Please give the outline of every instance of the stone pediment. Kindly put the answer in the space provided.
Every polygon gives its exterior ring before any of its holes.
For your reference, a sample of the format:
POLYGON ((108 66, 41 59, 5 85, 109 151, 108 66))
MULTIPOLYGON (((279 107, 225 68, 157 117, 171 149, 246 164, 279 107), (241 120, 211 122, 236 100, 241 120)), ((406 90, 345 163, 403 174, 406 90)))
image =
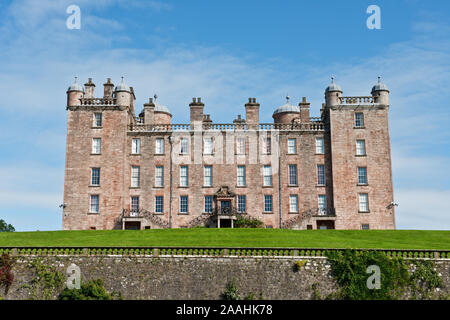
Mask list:
POLYGON ((216 197, 219 198, 230 198, 235 197, 235 193, 234 193, 230 191, 228 186, 221 186, 217 192, 215 194, 216 197))

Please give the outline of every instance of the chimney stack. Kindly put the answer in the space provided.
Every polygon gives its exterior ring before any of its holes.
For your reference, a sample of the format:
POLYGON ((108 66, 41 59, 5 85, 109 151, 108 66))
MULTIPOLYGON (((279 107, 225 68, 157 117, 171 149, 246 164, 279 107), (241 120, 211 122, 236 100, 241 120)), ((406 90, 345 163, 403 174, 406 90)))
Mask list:
POLYGON ((256 98, 249 98, 248 102, 245 104, 246 114, 246 122, 248 126, 249 130, 250 129, 258 130, 259 120, 259 110, 260 104, 256 102, 256 98))
POLYGON ((112 98, 113 94, 114 85, 111 81, 111 78, 107 78, 107 82, 105 83, 104 84, 104 94, 103 98, 112 98))

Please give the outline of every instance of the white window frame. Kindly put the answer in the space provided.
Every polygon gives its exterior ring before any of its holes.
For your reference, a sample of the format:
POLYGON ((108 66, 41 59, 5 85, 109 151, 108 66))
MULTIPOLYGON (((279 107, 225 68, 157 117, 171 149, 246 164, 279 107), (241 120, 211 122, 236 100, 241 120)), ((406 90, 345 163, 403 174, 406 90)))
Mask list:
POLYGON ((164 154, 164 145, 165 143, 164 138, 163 138, 160 137, 155 139, 155 154, 164 154))
POLYGON ((271 154, 271 150, 272 144, 271 137, 264 137, 263 140, 263 154, 267 155, 271 154))
POLYGON ((188 166, 184 165, 182 166, 180 166, 180 186, 183 187, 188 187, 189 183, 189 170, 188 166))
POLYGON ((204 198, 204 212, 207 213, 212 213, 213 209, 213 196, 209 195, 205 195, 204 198), (208 203, 208 209, 207 206, 207 201, 208 203), (208 202, 207 200, 208 198, 208 202))
POLYGON ((205 166, 204 167, 204 186, 207 187, 212 187, 213 182, 213 178, 212 173, 213 175, 213 169, 211 165, 207 165, 205 166))
POLYGON ((326 195, 324 194, 319 194, 318 197, 318 214, 320 215, 324 215, 326 214, 327 206, 327 202, 326 195))
POLYGON ((289 186, 297 186, 298 184, 298 168, 296 164, 289 164, 288 167, 288 180, 289 186), (296 170, 292 170, 293 167, 296 170))
POLYGON ((272 213, 273 211, 273 196, 271 195, 264 195, 264 212, 267 213, 272 213), (270 204, 270 210, 267 210, 267 206, 269 206, 270 204), (267 200, 271 199, 270 200, 270 201, 267 200))
POLYGON ((236 153, 239 155, 245 155, 246 143, 246 138, 244 137, 237 137, 236 142, 236 153))
POLYGON ((269 165, 264 165, 263 168, 263 186, 271 187, 272 185, 272 175, 273 177, 272 171, 272 167, 269 165))
POLYGON ((365 125, 364 113, 362 112, 355 112, 355 123, 354 123, 356 128, 363 128, 365 125), (361 115, 361 118, 358 118, 359 115, 361 115))
POLYGON ((183 136, 180 140, 180 154, 189 154, 189 139, 184 137, 183 136))
POLYGON ((131 169, 131 187, 135 188, 139 188, 140 186, 140 167, 138 166, 132 166, 131 169))
POLYGON ((135 214, 136 216, 139 211, 140 203, 140 201, 139 196, 131 196, 130 199, 130 212, 135 214))
POLYGON ((297 153, 296 142, 296 138, 288 138, 288 154, 295 154, 297 153))
POLYGON ((101 138, 93 138, 92 141, 92 154, 101 154, 101 138))
POLYGON ((356 155, 361 156, 365 156, 366 154, 366 149, 365 140, 363 139, 357 139, 356 142, 356 155))
POLYGON ((98 167, 92 167, 91 170, 91 185, 94 186, 99 186, 100 184, 100 168, 98 167), (94 171, 97 170, 98 170, 98 183, 94 183, 94 171))
POLYGON ((206 137, 203 139, 204 143, 203 154, 208 155, 214 154, 213 153, 213 146, 214 142, 212 137, 206 137))
POLYGON ((164 212, 164 196, 155 196, 155 213, 156 213, 160 214, 164 212), (158 199, 161 199, 161 203, 160 208, 162 210, 158 210, 159 206, 158 201, 158 199))
POLYGON ((99 204, 100 206, 99 195, 97 194, 92 194, 90 195, 89 212, 92 213, 99 213, 99 204), (92 200, 95 199, 96 199, 96 203, 92 200))
POLYGON ((238 195, 237 198, 237 208, 238 212, 245 213, 246 211, 246 195, 238 195))
POLYGON ((368 184, 367 171, 367 167, 358 167, 357 170, 357 180, 359 185, 366 185, 368 184), (360 178, 364 178, 364 181, 362 182, 361 183, 360 178), (364 173, 365 174, 360 174, 360 173, 364 173))
POLYGON ((246 185, 246 167, 243 165, 238 165, 237 168, 237 186, 241 187, 245 187, 246 185))
POLYGON ((141 144, 141 139, 139 138, 133 138, 132 141, 132 148, 131 153, 134 154, 140 154, 141 144))
POLYGON ((103 121, 102 117, 102 113, 100 112, 94 112, 93 117, 93 127, 99 128, 102 127, 102 121, 103 121), (97 115, 99 115, 99 119, 98 120, 97 115))
POLYGON ((163 187, 164 185, 164 166, 156 166, 155 169, 155 187, 163 187))
POLYGON ((179 210, 180 213, 184 213, 185 214, 189 212, 189 197, 186 195, 181 195, 179 199, 180 199, 180 203, 179 210), (182 199, 186 199, 186 209, 184 212, 183 208, 182 199))
POLYGON ((322 137, 316 137, 316 154, 324 154, 324 138, 322 137))
POLYGON ((359 193, 358 197, 359 201, 359 212, 369 212, 369 204, 368 193, 359 193))
POLYGON ((298 195, 289 195, 289 212, 292 213, 298 213, 298 195))
POLYGON ((317 167, 317 185, 321 186, 325 186, 326 184, 325 167, 325 165, 323 164, 318 164, 317 167), (323 180, 323 183, 321 183, 322 181, 320 180, 323 180), (319 169, 322 168, 323 168, 323 170, 319 169), (321 179, 322 178, 324 179, 321 179))

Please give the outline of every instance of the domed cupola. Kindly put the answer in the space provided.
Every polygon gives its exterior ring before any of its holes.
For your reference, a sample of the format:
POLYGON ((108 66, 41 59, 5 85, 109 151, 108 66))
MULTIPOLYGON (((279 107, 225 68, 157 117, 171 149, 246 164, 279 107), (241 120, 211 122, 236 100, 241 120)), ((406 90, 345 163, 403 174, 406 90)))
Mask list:
POLYGON ((381 91, 385 91, 389 92, 388 88, 387 87, 384 83, 381 82, 381 78, 379 75, 377 84, 375 84, 372 88, 371 93, 373 94, 374 92, 381 91))
POLYGON ((274 112, 272 116, 274 120, 275 123, 291 123, 294 118, 298 118, 300 113, 300 111, 299 107, 291 104, 290 101, 290 97, 288 96, 287 95, 286 100, 287 100, 285 104, 277 108, 274 112))
POLYGON ((170 124, 172 115, 168 107, 160 104, 156 101, 158 97, 155 93, 154 98, 154 102, 155 106, 154 111, 155 123, 162 124, 170 124))
POLYGON ((124 79, 122 76, 122 80, 120 84, 116 86, 115 90, 113 90, 117 93, 118 92, 130 92, 130 88, 129 86, 125 84, 124 79))
POLYGON ((343 92, 340 86, 335 83, 334 81, 334 77, 331 77, 331 84, 325 89, 325 93, 332 92, 343 92))
POLYGON ((67 91, 68 92, 78 91, 79 92, 84 92, 84 90, 83 86, 78 83, 77 78, 76 76, 74 82, 71 86, 70 85, 67 91))

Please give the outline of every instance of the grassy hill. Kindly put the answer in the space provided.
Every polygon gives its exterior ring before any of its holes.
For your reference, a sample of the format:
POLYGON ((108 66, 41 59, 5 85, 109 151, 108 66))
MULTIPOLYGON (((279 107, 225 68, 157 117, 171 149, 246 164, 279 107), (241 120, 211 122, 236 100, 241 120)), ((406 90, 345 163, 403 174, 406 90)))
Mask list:
POLYGON ((194 228, 192 229, 166 229, 133 231, 111 230, 81 231, 51 231, 0 233, 0 246, 155 246, 242 247, 269 247, 340 248, 431 249, 450 249, 450 231, 393 230, 305 230, 267 229, 220 229, 194 228))

